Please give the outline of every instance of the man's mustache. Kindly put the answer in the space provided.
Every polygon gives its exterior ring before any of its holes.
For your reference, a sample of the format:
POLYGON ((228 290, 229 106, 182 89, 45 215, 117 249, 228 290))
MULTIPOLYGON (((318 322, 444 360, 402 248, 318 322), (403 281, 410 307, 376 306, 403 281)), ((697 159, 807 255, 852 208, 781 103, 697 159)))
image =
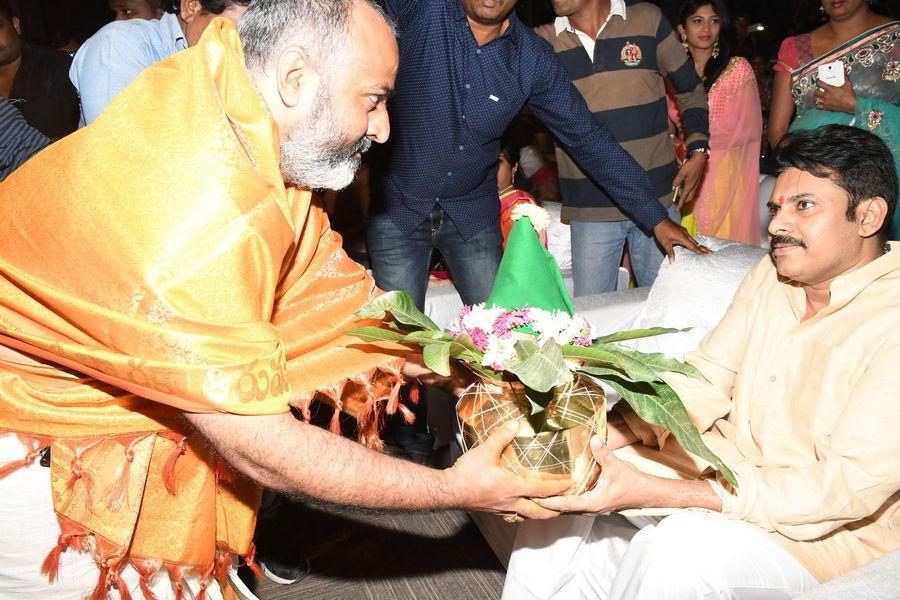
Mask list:
POLYGON ((770 241, 770 251, 774 251, 778 247, 798 246, 805 249, 808 246, 801 240, 795 237, 783 235, 773 235, 770 241))
POLYGON ((361 137, 354 145, 348 153, 349 156, 352 156, 357 153, 363 154, 369 150, 372 144, 371 140, 366 137, 361 137))

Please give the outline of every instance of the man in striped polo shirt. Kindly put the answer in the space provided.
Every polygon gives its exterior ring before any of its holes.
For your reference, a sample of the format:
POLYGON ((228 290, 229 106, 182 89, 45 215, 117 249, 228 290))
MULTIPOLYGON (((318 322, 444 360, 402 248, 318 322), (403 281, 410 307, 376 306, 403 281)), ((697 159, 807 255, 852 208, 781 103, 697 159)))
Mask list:
POLYGON ((4 180, 10 173, 20 166, 32 156, 50 144, 50 139, 29 125, 22 114, 4 98, 0 97, 0 181, 4 180))
MULTIPOLYGON (((551 0, 558 19, 535 30, 551 44, 597 121, 605 125, 625 150, 646 170, 653 186, 653 192, 673 220, 678 221, 672 190, 681 185, 682 200, 689 201, 701 182, 708 154, 708 109, 705 89, 660 9, 647 2, 627 0, 551 0), (679 99, 689 158, 679 170, 668 128, 665 80, 669 82, 679 99)), ((576 297, 614 290, 624 244, 628 242, 637 285, 646 287, 654 281, 664 254, 653 238, 619 210, 606 191, 586 176, 563 148, 556 145, 563 205, 562 217, 571 223, 573 270, 576 297)))

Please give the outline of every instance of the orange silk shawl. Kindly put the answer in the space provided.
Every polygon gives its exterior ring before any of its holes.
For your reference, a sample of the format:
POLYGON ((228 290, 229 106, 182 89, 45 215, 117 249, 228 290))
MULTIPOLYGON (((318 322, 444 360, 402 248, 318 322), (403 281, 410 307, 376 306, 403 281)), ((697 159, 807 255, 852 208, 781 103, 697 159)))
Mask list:
POLYGON ((286 412, 292 404, 308 415, 309 402, 317 392, 361 421, 361 441, 378 446, 377 417, 385 410, 396 411, 400 374, 400 349, 357 344, 341 333, 355 323, 354 313, 378 292, 368 274, 342 252, 340 239, 308 192, 285 187, 279 171, 279 131, 246 71, 236 29, 220 18, 209 27, 198 45, 146 69, 93 124, 48 147, 0 184, 0 431, 17 435, 31 450, 24 461, 0 466, 0 477, 35 459, 42 448, 51 447, 52 496, 63 534, 43 565, 53 580, 60 553, 69 547, 92 552, 101 570, 96 594, 104 595, 126 562, 133 564, 145 580, 165 566, 176 583, 191 569, 205 579, 219 577, 230 552, 250 558, 259 487, 229 470, 178 419, 183 411, 260 415, 286 412))

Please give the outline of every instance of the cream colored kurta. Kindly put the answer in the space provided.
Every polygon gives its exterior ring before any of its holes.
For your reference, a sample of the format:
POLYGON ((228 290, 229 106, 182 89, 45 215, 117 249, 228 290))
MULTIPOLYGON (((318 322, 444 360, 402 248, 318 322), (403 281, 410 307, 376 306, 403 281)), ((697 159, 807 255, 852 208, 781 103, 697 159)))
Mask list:
MULTIPOLYGON (((801 324, 806 299, 802 289, 780 282, 768 256, 747 275, 722 321, 685 360, 699 368, 713 385, 674 376, 667 378, 679 393, 708 445, 731 467, 741 484, 736 491, 720 476, 710 481, 723 502, 723 514, 752 523, 768 532, 822 582, 900 547, 900 354, 900 244, 892 243, 892 252, 833 282, 830 305, 801 324)), ((625 419, 646 444, 663 446, 657 460, 683 465, 683 454, 674 442, 666 444, 666 434, 629 414, 625 419)), ((637 448, 621 452, 624 459, 634 452, 637 448)))

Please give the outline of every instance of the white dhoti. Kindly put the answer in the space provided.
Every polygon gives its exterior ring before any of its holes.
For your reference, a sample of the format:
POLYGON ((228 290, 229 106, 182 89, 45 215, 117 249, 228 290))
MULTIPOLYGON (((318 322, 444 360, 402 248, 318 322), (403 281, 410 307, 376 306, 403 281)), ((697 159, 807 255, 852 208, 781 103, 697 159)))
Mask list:
MULTIPOLYGON (((81 600, 93 591, 98 581, 99 571, 90 555, 69 549, 61 554, 57 579, 52 585, 40 571, 43 560, 57 543, 61 531, 52 504, 50 481, 50 469, 42 466, 37 461, 0 479, 0 599, 81 600)), ((0 439, 0 465, 25 458, 27 451, 14 435, 2 435, 0 439)), ((167 572, 163 570, 150 580, 150 588, 159 600, 174 600, 175 591, 167 572)), ((122 569, 122 579, 128 587, 132 598, 144 598, 139 586, 139 575, 130 565, 122 569)), ((199 577, 189 576, 184 579, 184 600, 194 598, 200 591, 199 577)), ((222 600, 221 590, 216 582, 211 582, 206 591, 207 600, 222 600)), ((112 588, 110 597, 119 598, 117 590, 112 588)))
POLYGON ((798 561, 755 526, 705 511, 688 510, 665 517, 626 517, 614 513, 598 517, 564 516, 547 521, 529 521, 520 527, 509 565, 502 600, 560 600, 593 599, 621 600, 710 599, 774 600, 791 598, 820 584, 798 561))

